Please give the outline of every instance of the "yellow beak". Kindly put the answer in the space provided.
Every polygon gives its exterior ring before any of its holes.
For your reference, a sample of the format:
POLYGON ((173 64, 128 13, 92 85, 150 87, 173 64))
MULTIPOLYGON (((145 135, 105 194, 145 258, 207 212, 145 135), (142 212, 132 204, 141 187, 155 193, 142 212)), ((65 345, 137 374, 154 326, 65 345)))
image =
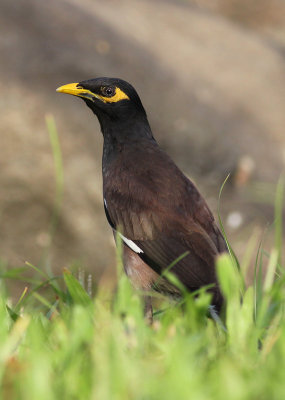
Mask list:
POLYGON ((78 87, 78 83, 71 83, 69 84, 63 85, 56 89, 57 92, 65 93, 84 98, 86 98, 94 102, 94 98, 96 98, 102 101, 101 97, 97 94, 95 94, 89 90, 83 88, 79 86, 78 87))

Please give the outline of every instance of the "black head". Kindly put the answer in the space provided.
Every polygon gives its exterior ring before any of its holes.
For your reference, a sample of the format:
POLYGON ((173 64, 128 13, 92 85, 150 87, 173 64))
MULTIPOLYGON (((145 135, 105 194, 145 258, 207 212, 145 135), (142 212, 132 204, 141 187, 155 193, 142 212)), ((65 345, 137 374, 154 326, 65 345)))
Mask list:
POLYGON ((141 115, 145 116, 146 114, 136 90, 126 81, 116 78, 100 77, 102 78, 91 79, 75 83, 65 85, 58 88, 56 91, 81 97, 98 117, 107 117, 118 120, 121 119, 132 118, 136 115, 141 115))

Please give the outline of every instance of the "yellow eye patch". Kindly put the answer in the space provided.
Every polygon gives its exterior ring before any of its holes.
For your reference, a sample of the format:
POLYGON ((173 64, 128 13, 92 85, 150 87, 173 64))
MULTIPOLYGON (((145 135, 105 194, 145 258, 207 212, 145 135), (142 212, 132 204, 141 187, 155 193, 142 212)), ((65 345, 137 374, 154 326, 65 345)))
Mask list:
POLYGON ((112 103, 117 102, 123 100, 130 100, 129 98, 120 88, 116 87, 115 90, 115 94, 111 97, 107 97, 100 95, 100 97, 104 102, 108 103, 112 103))
POLYGON ((94 102, 96 98, 97 99, 102 101, 105 103, 114 103, 123 100, 130 100, 128 96, 118 87, 115 87, 115 94, 111 97, 104 96, 100 94, 94 93, 91 91, 80 86, 78 86, 78 83, 72 83, 59 87, 57 90, 58 92, 65 93, 80 97, 85 98, 94 102))

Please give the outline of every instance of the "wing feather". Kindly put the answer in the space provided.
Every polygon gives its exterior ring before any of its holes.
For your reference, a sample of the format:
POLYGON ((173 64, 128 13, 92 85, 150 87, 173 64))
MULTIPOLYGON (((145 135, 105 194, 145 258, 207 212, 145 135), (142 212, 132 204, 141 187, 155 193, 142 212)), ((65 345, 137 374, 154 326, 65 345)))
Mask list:
POLYGON ((194 289, 210 283, 216 283, 215 264, 215 258, 219 252, 226 250, 226 246, 223 238, 205 201, 191 181, 187 179, 168 156, 155 145, 147 142, 143 145, 132 143, 112 164, 107 175, 104 176, 104 196, 106 200, 106 213, 112 227, 120 231, 127 239, 132 241, 143 251, 139 254, 150 267, 160 274, 172 263, 185 252, 189 252, 185 257, 173 266, 172 271, 188 289, 194 289), (155 166, 153 162, 155 156, 155 166))

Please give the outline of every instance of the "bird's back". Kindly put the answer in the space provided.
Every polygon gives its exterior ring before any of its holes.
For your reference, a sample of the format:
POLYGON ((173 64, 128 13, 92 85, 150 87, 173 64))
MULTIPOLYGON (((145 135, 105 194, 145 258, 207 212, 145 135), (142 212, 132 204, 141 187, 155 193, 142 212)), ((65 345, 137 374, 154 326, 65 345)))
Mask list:
MULTIPOLYGON (((159 275, 171 263, 185 252, 190 252, 171 269, 186 287, 193 291, 204 285, 213 283, 217 284, 215 269, 215 259, 218 253, 226 250, 226 245, 223 237, 215 222, 214 218, 205 201, 195 186, 180 170, 165 152, 152 140, 147 140, 123 145, 103 173, 104 195, 110 220, 113 222, 114 226, 121 230, 124 236, 135 243, 142 251, 140 255, 159 275)), ((218 302, 221 296, 218 287, 215 292, 218 302)))

